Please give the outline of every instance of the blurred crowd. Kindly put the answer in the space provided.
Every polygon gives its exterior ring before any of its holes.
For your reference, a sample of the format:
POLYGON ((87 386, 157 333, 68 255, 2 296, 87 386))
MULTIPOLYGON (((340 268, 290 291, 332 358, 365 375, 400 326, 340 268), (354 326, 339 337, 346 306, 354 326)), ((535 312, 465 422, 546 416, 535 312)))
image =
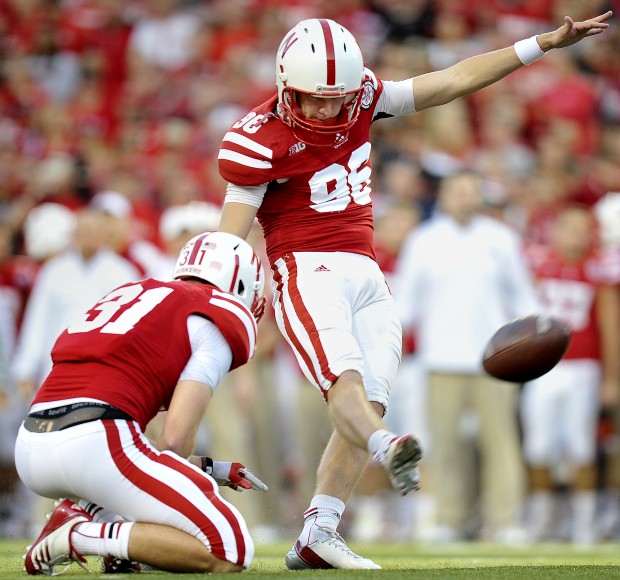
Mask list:
MULTIPOLYGON (((217 227, 226 185, 216 169, 220 140, 231 124, 275 92, 274 53, 286 31, 303 18, 321 16, 341 22, 358 38, 367 65, 381 79, 400 80, 449 66, 464 58, 558 27, 566 14, 579 21, 611 9, 620 14, 617 0, 406 0, 0 0, 0 537, 27 537, 39 526, 41 504, 21 487, 13 470, 13 437, 37 386, 48 373, 52 343, 72 318, 118 284, 148 276, 168 280, 179 248, 194 234, 217 227)), ((479 212, 508 226, 526 247, 550 244, 557 217, 566 206, 582 208, 592 219, 591 251, 599 254, 606 284, 620 294, 620 192, 620 143, 620 29, 616 15, 607 34, 551 54, 472 96, 418 114, 377 123, 373 131, 374 203, 378 260, 397 288, 398 262, 405 240, 435 213, 439 191, 447 180, 465 170, 480 179, 479 212)), ((271 486, 268 495, 235 494, 232 501, 239 506, 258 542, 288 537, 312 494, 313 474, 330 431, 320 397, 306 383, 268 314, 261 323, 257 355, 250 364, 232 373, 219 388, 201 438, 201 451, 220 459, 242 461, 271 486)), ((353 540, 428 540, 485 539, 483 509, 477 499, 483 487, 472 468, 461 486, 471 512, 460 530, 437 525, 437 511, 430 482, 416 497, 396 498, 379 473, 370 468, 345 518, 353 540)), ((620 402, 610 397, 597 406, 595 508, 592 534, 573 536, 563 504, 570 475, 558 468, 553 480, 558 509, 547 531, 535 539, 583 541, 620 540, 620 402)), ((433 444, 426 403, 426 373, 416 354, 415 328, 406 328, 405 355, 391 419, 407 431, 421 434, 432 458, 433 444)), ((467 456, 474 467, 482 461, 473 436, 482 425, 474 407, 460 419, 458 436, 472 443, 467 456)), ((526 492, 515 507, 513 527, 527 530, 532 510, 526 492)), ((428 482, 454 480, 448 461, 445 473, 434 473, 428 482)), ((529 539, 516 533, 499 538, 509 543, 529 539)), ((251 240, 259 250, 263 241, 258 227, 251 240)), ((518 391, 510 407, 519 423, 518 391)), ((409 296, 395 292, 396 300, 406 303, 409 296)))

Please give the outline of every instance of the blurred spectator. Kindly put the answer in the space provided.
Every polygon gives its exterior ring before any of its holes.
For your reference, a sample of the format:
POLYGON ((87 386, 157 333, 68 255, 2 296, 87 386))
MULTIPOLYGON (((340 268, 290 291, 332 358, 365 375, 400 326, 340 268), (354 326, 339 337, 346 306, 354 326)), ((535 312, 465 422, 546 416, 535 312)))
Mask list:
POLYGON ((79 198, 75 189, 76 171, 75 159, 66 152, 60 152, 48 156, 35 163, 30 174, 27 176, 26 195, 33 205, 45 202, 55 202, 74 210, 82 206, 83 202, 79 198))
POLYGON ((479 172, 485 177, 500 180, 510 191, 515 180, 520 180, 528 176, 536 168, 536 157, 533 149, 526 140, 526 133, 528 114, 524 100, 506 90, 488 98, 477 117, 477 133, 479 142, 474 155, 474 164, 479 172))
POLYGON ((181 0, 146 0, 144 4, 147 9, 146 15, 137 21, 132 31, 129 39, 130 61, 134 69, 143 64, 166 70, 180 70, 189 62, 191 53, 191 42, 201 23, 198 17, 183 8, 181 0))
POLYGON ((17 476, 14 463, 14 444, 21 417, 27 408, 27 403, 19 395, 11 375, 10 366, 25 304, 35 279, 39 263, 28 257, 14 254, 16 238, 15 231, 10 225, 0 222, 0 523, 0 537, 11 538, 26 537, 28 533, 29 516, 27 492, 17 476))
POLYGON ((439 179, 467 168, 472 160, 475 142, 472 122, 466 101, 462 100, 455 100, 439 108, 432 108, 424 111, 424 143, 419 156, 419 161, 423 171, 434 179, 439 179))
POLYGON ((517 234, 504 224, 480 214, 482 199, 482 185, 477 175, 458 173, 442 180, 439 187, 437 215, 414 230, 404 244, 397 269, 399 305, 404 328, 414 328, 419 357, 428 378, 428 419, 430 442, 427 463, 431 471, 430 492, 434 495, 437 507, 435 541, 454 541, 466 538, 471 531, 473 501, 467 494, 467 486, 476 480, 478 469, 465 449, 462 430, 464 417, 468 409, 475 413, 476 439, 480 456, 480 481, 483 521, 482 537, 505 543, 524 541, 524 534, 520 527, 524 485, 524 476, 517 421, 518 385, 496 380, 486 375, 481 368, 481 357, 488 338, 509 319, 535 311, 536 300, 517 234))
POLYGON ((40 270, 28 301, 12 367, 12 371, 24 398, 29 400, 51 368, 50 351, 57 337, 67 325, 87 307, 108 291, 124 283, 139 279, 139 273, 129 262, 105 248, 104 230, 100 215, 92 210, 84 209, 78 213, 71 247, 48 259, 40 270))
POLYGON ((105 241, 105 246, 132 264, 138 271, 141 277, 150 277, 150 272, 157 268, 161 255, 160 249, 154 244, 135 234, 133 218, 133 208, 131 202, 122 193, 114 191, 103 191, 96 194, 90 202, 90 208, 101 214, 101 224, 105 241))
POLYGON ((597 539, 596 520, 597 493, 596 446, 597 423, 601 407, 601 399, 616 402, 620 391, 620 325, 620 298, 599 255, 594 252, 596 232, 595 218, 585 207, 571 206, 558 212, 553 221, 548 244, 529 247, 528 256, 540 298, 542 312, 563 321, 572 331, 572 339, 564 358, 549 372, 538 379, 525 384, 522 396, 522 415, 524 455, 529 468, 531 498, 528 523, 531 540, 562 540, 554 535, 555 493, 559 471, 564 464, 568 472, 568 484, 570 491, 570 541, 579 544, 591 544, 597 539))
POLYGON ((172 278, 173 268, 180 251, 189 239, 205 231, 216 231, 218 227, 221 213, 221 208, 213 204, 202 202, 191 202, 184 205, 173 205, 165 209, 161 216, 159 224, 159 236, 163 250, 160 260, 149 276, 165 281, 172 278))
POLYGON ((39 262, 43 262, 67 249, 73 237, 75 225, 75 215, 73 211, 60 204, 52 202, 45 202, 29 211, 23 224, 24 248, 27 255, 39 262))
POLYGON ((380 16, 384 26, 384 37, 386 41, 405 42, 415 36, 431 36, 435 17, 434 4, 431 0, 414 0, 393 2, 389 0, 372 0, 371 4, 380 16))
POLYGON ((54 27, 54 23, 50 22, 40 28, 36 33, 32 55, 27 58, 27 64, 31 74, 37 83, 53 101, 66 102, 75 94, 80 82, 81 69, 79 57, 73 52, 66 50, 61 46, 58 29, 54 27))
MULTIPOLYGON (((605 394, 603 400, 604 412, 599 426, 602 437, 600 442, 603 454, 603 469, 600 475, 602 488, 601 517, 599 524, 600 538, 604 540, 620 540, 620 393, 611 391, 605 394)), ((620 301, 620 191, 610 191, 598 201, 594 207, 594 211, 600 230, 601 250, 606 270, 610 277, 620 301)), ((620 327, 620 314, 616 320, 616 325, 620 327)), ((620 364, 620 356, 616 356, 616 364, 620 364)))
POLYGON ((601 126, 595 121, 599 103, 599 98, 597 88, 590 77, 579 70, 578 64, 570 51, 556 51, 545 61, 546 71, 546 85, 536 100, 532 102, 532 109, 534 130, 539 131, 550 122, 560 119, 574 123, 577 138, 572 148, 576 154, 591 153, 597 144, 601 126))

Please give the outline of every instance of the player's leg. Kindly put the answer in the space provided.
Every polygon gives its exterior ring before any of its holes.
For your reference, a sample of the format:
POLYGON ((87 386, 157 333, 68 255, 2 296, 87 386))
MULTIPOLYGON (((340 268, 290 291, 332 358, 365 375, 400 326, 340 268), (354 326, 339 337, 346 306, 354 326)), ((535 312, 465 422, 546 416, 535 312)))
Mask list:
POLYGON ((557 367, 537 380, 526 383, 523 388, 521 396, 521 420, 523 435, 523 456, 526 464, 529 485, 526 515, 526 527, 530 541, 547 541, 552 538, 552 527, 555 509, 555 482, 551 468, 558 453, 558 439, 559 411, 561 407, 561 392, 554 377, 557 367))
POLYGON ((597 424, 600 408, 599 400, 600 366, 598 362, 593 360, 568 360, 562 362, 561 370, 565 382, 566 394, 566 412, 563 422, 568 458, 571 469, 571 541, 576 544, 587 545, 597 540, 596 516, 597 498, 596 437, 597 424))
POLYGON ((380 418, 386 405, 390 381, 396 372, 400 356, 400 328, 394 307, 380 272, 363 270, 370 263, 375 269, 377 265, 363 258, 352 269, 339 254, 296 255, 295 259, 280 263, 275 278, 278 285, 276 316, 280 329, 291 345, 307 378, 321 389, 326 398, 335 431, 322 457, 318 471, 316 493, 305 513, 304 528, 297 543, 287 557, 287 565, 293 569, 326 567, 349 568, 372 568, 377 566, 351 552, 335 531, 347 501, 365 466, 369 450, 403 480, 407 479, 408 491, 416 486, 410 475, 420 456, 419 444, 412 438, 399 438, 388 432, 380 418), (390 370, 377 382, 381 383, 374 410, 362 379, 363 372, 372 379, 378 360, 390 370), (382 300, 377 300, 375 291, 357 292, 352 281, 356 276, 358 286, 369 281, 380 289, 382 300), (377 309, 370 328, 368 318, 356 313, 367 310, 366 306, 381 302, 386 307, 377 309), (353 329, 365 338, 364 347, 375 357, 370 361, 366 360, 353 329), (326 283, 329 287, 329 295, 325 293, 326 283))
POLYGON ((200 540, 176 528, 159 524, 135 523, 130 536, 128 548, 128 555, 131 560, 150 564, 154 568, 176 572, 193 572, 216 573, 241 572, 244 567, 216 557, 208 551, 200 540))
POLYGON ((450 542, 463 539, 468 509, 468 502, 464 487, 469 470, 467 463, 469 457, 462 442, 461 427, 461 418, 467 402, 469 387, 469 377, 452 373, 431 372, 428 376, 428 407, 429 417, 428 421, 431 444, 429 459, 432 493, 435 499, 436 509, 436 525, 432 536, 438 542, 450 542))
POLYGON ((474 398, 479 420, 479 438, 482 457, 482 482, 485 530, 491 539, 503 543, 522 543, 526 540, 522 519, 525 491, 525 471, 520 444, 517 409, 518 384, 504 382, 485 376, 473 378, 474 398))
POLYGON ((291 346, 306 377, 319 388, 328 403, 334 428, 351 444, 370 451, 376 461, 384 465, 394 487, 404 494, 419 485, 411 480, 408 465, 418 462, 421 454, 417 441, 411 436, 397 437, 388 431, 369 403, 373 401, 386 408, 391 384, 395 377, 401 357, 402 333, 395 305, 381 272, 375 262, 363 256, 338 253, 298 253, 277 262, 274 277, 276 287, 274 307, 279 328, 291 346))
POLYGON ((126 521, 94 522, 90 514, 70 502, 63 502, 53 513, 48 524, 26 556, 27 562, 32 562, 34 573, 47 570, 64 561, 78 561, 86 555, 114 556, 123 559, 135 559, 155 567, 178 571, 237 571, 249 565, 253 556, 253 544, 244 521, 236 509, 222 499, 213 480, 176 454, 156 451, 140 433, 135 423, 124 421, 96 421, 51 433, 30 433, 21 428, 16 451, 18 470, 27 485, 37 493, 47 496, 85 497, 124 517, 126 521))

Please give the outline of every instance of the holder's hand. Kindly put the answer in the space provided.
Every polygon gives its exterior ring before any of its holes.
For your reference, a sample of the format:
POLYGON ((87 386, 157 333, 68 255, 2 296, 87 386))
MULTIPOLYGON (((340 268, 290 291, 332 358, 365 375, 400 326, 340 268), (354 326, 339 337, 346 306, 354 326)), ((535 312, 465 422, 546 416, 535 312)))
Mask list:
POLYGON ((269 487, 241 463, 235 462, 227 462, 215 461, 207 457, 201 457, 202 463, 202 468, 207 474, 211 475, 220 486, 226 486, 240 492, 244 489, 252 489, 267 492, 269 487))

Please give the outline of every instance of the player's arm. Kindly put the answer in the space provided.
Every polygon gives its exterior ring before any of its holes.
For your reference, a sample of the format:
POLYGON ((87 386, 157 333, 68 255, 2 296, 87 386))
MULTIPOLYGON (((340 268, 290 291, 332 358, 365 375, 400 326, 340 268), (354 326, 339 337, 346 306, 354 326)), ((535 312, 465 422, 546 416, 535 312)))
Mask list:
POLYGON ((618 355, 620 351, 620 327, 618 323, 620 319, 620 291, 616 286, 608 285, 599 288, 597 295, 596 314, 601 342, 601 360, 602 366, 601 401, 604 407, 610 408, 618 405, 620 401, 620 361, 618 355))
POLYGON ((232 366, 233 355, 231 348, 223 335, 214 323, 204 317, 192 314, 187 319, 187 330, 191 348, 191 355, 180 375, 169 405, 162 432, 156 443, 157 448, 161 450, 170 450, 186 458, 194 451, 196 435, 212 396, 212 392, 232 366))
POLYGON ((575 22, 566 15, 564 24, 556 30, 541 34, 521 44, 519 52, 512 46, 466 59, 446 69, 425 74, 412 79, 415 107, 417 111, 444 104, 483 88, 500 80, 525 64, 532 62, 539 56, 552 49, 570 46, 586 37, 602 33, 610 25, 606 22, 613 14, 609 11, 594 18, 581 22, 575 22))
POLYGON ((267 184, 256 185, 252 186, 248 185, 243 186, 229 182, 227 187, 224 205, 219 227, 219 231, 230 233, 246 239, 249 234, 258 210, 261 205, 267 189, 267 184))
POLYGON ((194 450, 197 432, 212 396, 212 389, 203 383, 192 380, 180 380, 176 387, 167 414, 162 432, 156 443, 156 447, 160 450, 170 450, 183 457, 189 457, 194 450))
POLYGON ((245 203, 226 201, 224 205, 219 227, 219 231, 230 233, 246 239, 251 229, 252 225, 257 213, 258 208, 245 203))

